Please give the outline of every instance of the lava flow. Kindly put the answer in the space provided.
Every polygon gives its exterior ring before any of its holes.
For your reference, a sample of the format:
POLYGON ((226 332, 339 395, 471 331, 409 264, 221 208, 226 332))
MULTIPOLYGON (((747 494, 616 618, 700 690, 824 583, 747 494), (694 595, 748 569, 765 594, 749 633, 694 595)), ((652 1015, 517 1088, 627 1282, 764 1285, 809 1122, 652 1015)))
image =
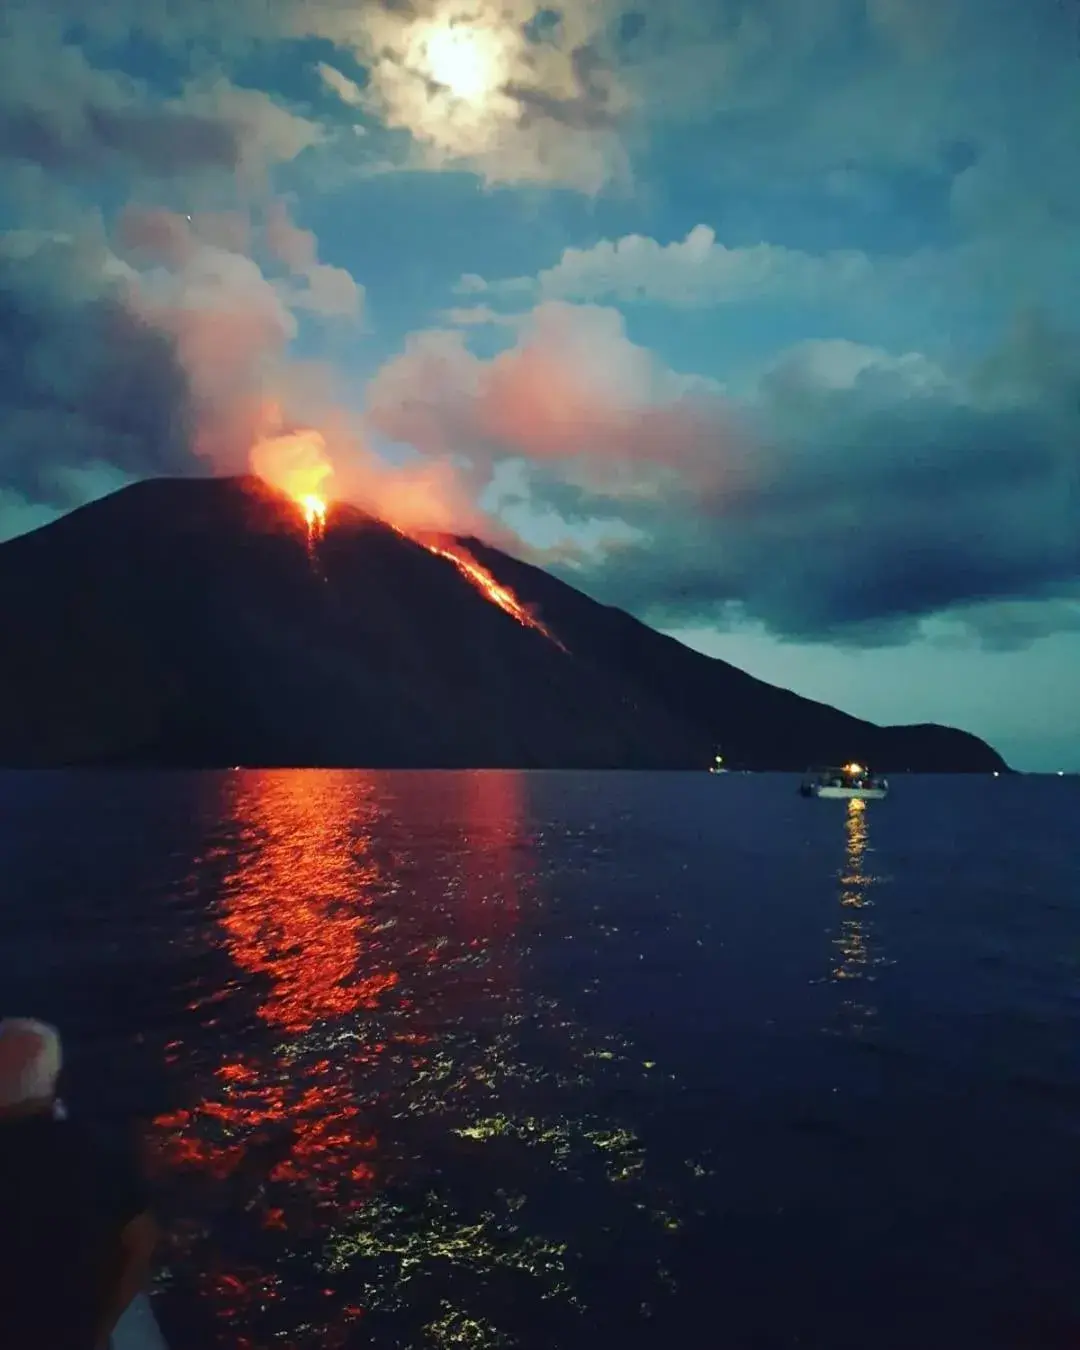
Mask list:
MULTIPOLYGON (((328 505, 326 487, 333 480, 334 470, 323 435, 313 427, 302 430, 266 436, 254 445, 251 452, 251 465, 255 473, 290 497, 302 515, 306 525, 308 547, 313 565, 318 569, 316 546, 325 535, 328 505)), ((420 544, 433 554, 452 563, 461 575, 486 599, 522 625, 539 633, 565 653, 566 647, 507 586, 500 582, 461 545, 439 535, 439 542, 404 531, 389 518, 386 523, 401 536, 420 544)))
POLYGON ((422 541, 428 551, 451 562, 465 579, 484 597, 522 625, 533 629, 541 634, 561 650, 567 652, 566 647, 523 603, 508 586, 501 583, 459 544, 453 548, 422 541))

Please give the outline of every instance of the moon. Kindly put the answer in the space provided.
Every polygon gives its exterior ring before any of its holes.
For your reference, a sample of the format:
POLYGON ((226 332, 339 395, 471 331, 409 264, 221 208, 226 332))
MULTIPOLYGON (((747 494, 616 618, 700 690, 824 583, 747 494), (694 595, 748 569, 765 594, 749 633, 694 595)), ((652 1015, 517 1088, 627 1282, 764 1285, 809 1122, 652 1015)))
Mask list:
POLYGON ((490 41, 485 41, 485 33, 471 25, 452 25, 436 28, 426 39, 425 46, 428 70, 431 78, 460 100, 473 103, 479 102, 492 92, 498 80, 497 55, 490 41))

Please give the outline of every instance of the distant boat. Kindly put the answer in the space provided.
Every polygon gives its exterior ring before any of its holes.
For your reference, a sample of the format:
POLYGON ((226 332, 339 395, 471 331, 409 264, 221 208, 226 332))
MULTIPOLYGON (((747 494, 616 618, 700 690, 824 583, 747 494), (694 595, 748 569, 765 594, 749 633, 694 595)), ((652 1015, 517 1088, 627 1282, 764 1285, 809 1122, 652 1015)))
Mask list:
POLYGON ((853 762, 841 767, 811 770, 805 775, 799 789, 801 795, 808 798, 880 800, 888 796, 888 783, 885 778, 873 774, 865 766, 853 762))
POLYGON ((729 772, 724 763, 723 756, 718 752, 714 758, 712 765, 710 765, 709 772, 713 774, 719 774, 729 772))

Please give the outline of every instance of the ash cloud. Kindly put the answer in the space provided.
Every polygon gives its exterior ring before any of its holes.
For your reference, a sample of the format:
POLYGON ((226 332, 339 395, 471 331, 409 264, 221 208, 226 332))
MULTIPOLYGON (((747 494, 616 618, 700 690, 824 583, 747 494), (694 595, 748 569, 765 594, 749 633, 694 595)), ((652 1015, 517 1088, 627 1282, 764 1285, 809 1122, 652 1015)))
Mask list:
POLYGON ((261 266, 252 224, 271 200, 270 172, 320 140, 320 128, 263 92, 232 85, 220 61, 194 51, 182 26, 156 29, 157 10, 115 0, 68 15, 58 0, 44 6, 7 8, 0 18, 0 247, 0 492, 27 507, 23 520, 42 507, 69 508, 102 488, 149 475, 245 468, 250 430, 263 424, 269 373, 285 366, 285 347, 298 326, 294 311, 356 318, 363 293, 347 272, 321 263, 315 250, 300 271, 261 266), (172 60, 175 82, 159 89, 110 65, 118 44, 138 30, 172 60), (189 202, 179 210, 130 208, 111 221, 101 202, 189 202))
POLYGON ((52 244, 35 261, 0 259, 0 480, 27 500, 62 507, 73 506, 71 481, 60 470, 106 464, 131 477, 190 471, 189 384, 172 341, 127 306, 121 288, 79 293, 68 265, 69 246, 52 244))
POLYGON ((296 250, 284 276, 274 278, 248 252, 258 232, 240 212, 188 216, 159 209, 129 208, 118 218, 111 243, 102 236, 8 235, 0 259, 0 470, 4 487, 29 502, 65 507, 78 504, 76 480, 59 470, 99 464, 127 476, 246 471, 251 447, 261 438, 286 432, 304 417, 325 417, 334 400, 317 368, 291 365, 287 349, 297 330, 296 309, 319 309, 310 296, 324 299, 323 313, 342 315, 355 310, 361 292, 349 274, 318 263, 314 238, 290 225, 286 237, 296 250))

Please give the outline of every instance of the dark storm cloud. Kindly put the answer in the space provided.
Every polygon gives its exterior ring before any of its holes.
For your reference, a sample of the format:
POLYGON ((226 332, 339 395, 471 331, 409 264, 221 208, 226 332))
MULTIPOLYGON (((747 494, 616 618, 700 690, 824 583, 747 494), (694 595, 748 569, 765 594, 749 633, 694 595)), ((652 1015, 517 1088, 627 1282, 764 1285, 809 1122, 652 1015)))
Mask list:
MULTIPOLYGON (((31 262, 0 259, 0 483, 30 501, 63 507, 72 505, 61 470, 106 464, 134 476, 190 471, 187 383, 168 338, 143 324, 125 305, 120 291, 81 295, 48 280, 49 259, 41 256, 31 262)), ((70 280, 63 257, 56 257, 58 277, 70 280)))
POLYGON ((708 495, 614 504, 559 485, 549 503, 567 519, 615 515, 641 531, 640 543, 619 547, 583 578, 598 597, 670 624, 695 624, 748 615, 778 635, 798 640, 839 639, 870 645, 900 640, 928 615, 965 611, 965 621, 994 645, 1024 641, 1061 627, 1080 578, 1080 365, 1063 339, 1056 347, 1057 362, 1034 366, 1031 351, 1046 344, 1047 330, 1029 328, 995 359, 999 388, 1007 387, 1006 371, 1015 377, 1010 399, 979 405, 954 390, 893 387, 886 407, 867 393, 888 370, 843 389, 805 390, 798 405, 780 400, 775 382, 762 381, 761 441, 728 448, 732 487, 708 495), (1008 601, 1044 601, 1016 615, 1008 601))

